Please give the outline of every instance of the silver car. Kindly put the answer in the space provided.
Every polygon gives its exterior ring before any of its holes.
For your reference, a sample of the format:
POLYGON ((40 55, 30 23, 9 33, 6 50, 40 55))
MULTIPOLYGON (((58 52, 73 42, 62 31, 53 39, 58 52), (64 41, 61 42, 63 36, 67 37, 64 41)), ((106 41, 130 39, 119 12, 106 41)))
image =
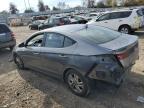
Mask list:
POLYGON ((89 94, 91 86, 90 85, 91 79, 100 80, 112 83, 118 85, 120 85, 126 72, 130 70, 132 66, 138 58, 138 38, 135 36, 120 33, 103 27, 91 25, 80 24, 76 25, 68 25, 57 27, 55 27, 34 33, 33 35, 24 42, 20 44, 14 49, 13 54, 14 61, 20 69, 29 68, 35 70, 37 70, 46 74, 61 77, 66 83, 73 93, 80 96, 85 96, 89 94))

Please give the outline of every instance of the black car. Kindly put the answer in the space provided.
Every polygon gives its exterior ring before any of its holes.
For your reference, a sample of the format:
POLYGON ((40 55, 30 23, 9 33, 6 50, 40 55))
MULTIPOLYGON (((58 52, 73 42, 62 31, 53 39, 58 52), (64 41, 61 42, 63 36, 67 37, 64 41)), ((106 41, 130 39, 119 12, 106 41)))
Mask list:
POLYGON ((57 26, 59 26, 69 24, 71 23, 68 17, 52 17, 44 21, 44 23, 43 23, 38 26, 39 30, 40 30, 52 27, 57 26))
POLYGON ((89 19, 86 18, 81 16, 71 16, 71 20, 70 18, 71 22, 71 24, 86 24, 87 23, 89 19))
POLYGON ((29 24, 29 28, 32 30, 38 30, 38 26, 44 22, 44 20, 37 20, 33 21, 33 22, 29 24))
POLYGON ((16 41, 13 33, 6 24, 0 24, 0 48, 10 48, 11 51, 16 44, 16 41))
POLYGON ((130 70, 132 66, 138 58, 138 37, 130 35, 122 34, 118 32, 102 27, 90 25, 76 24, 71 25, 67 25, 55 27, 37 32, 24 42, 18 45, 13 51, 13 56, 15 62, 19 68, 25 68, 25 67, 39 71, 49 75, 57 76, 64 80, 68 86, 74 93, 78 95, 83 96, 87 95, 90 91, 90 84, 91 80, 89 79, 95 80, 99 80, 109 82, 118 85, 120 85, 126 73, 130 70))

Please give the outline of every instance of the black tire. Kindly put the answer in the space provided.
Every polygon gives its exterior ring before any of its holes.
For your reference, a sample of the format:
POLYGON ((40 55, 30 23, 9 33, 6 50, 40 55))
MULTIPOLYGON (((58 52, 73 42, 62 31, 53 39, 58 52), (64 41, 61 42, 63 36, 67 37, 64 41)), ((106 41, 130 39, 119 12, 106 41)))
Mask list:
POLYGON ((30 27, 29 27, 31 31, 32 29, 31 25, 30 27))
POLYGON ((18 68, 20 69, 24 69, 24 64, 22 60, 18 55, 14 55, 14 61, 18 68))
POLYGON ((124 26, 120 26, 118 31, 122 33, 129 34, 130 34, 132 30, 131 29, 128 25, 122 25, 124 26))
POLYGON ((64 79, 70 90, 75 94, 79 96, 85 97, 83 96, 88 96, 91 90, 88 79, 83 76, 78 72, 74 70, 69 70, 66 74, 64 79), (73 82, 71 79, 70 81, 70 77, 74 76, 75 74, 77 77, 77 82, 75 78, 75 82, 73 78, 73 82), (79 85, 78 83, 79 81, 79 85))
POLYGON ((42 29, 38 27, 39 32, 41 29, 42 31, 42 29))
POLYGON ((11 46, 9 48, 11 52, 13 50, 14 46, 11 46))

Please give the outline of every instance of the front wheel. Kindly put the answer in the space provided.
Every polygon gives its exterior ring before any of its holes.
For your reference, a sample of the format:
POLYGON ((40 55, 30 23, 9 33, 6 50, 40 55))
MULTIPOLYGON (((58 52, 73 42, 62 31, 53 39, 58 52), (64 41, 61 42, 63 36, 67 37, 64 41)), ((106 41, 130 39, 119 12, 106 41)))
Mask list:
POLYGON ((17 55, 14 56, 14 61, 18 68, 20 69, 24 69, 24 65, 22 59, 17 55))
POLYGON ((11 46, 9 48, 11 52, 13 50, 14 46, 11 46))
POLYGON ((68 86, 73 93, 79 96, 86 96, 90 93, 90 89, 89 84, 86 78, 76 71, 75 70, 71 70, 67 72, 65 76, 65 80, 68 86))

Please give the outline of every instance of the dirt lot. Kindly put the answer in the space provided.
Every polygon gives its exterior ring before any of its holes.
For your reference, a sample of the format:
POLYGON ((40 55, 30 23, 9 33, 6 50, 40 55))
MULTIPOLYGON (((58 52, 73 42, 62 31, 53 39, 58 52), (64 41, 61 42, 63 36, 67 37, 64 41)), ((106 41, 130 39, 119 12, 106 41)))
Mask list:
MULTIPOLYGON (((120 88, 116 88, 112 85, 98 82, 93 92, 90 96, 86 98, 82 98, 74 95, 69 91, 62 81, 59 80, 54 78, 51 78, 40 73, 29 70, 18 70, 14 64, 8 61, 11 54, 11 52, 7 49, 0 50, 0 108, 144 108, 144 103, 140 103, 136 101, 137 97, 140 96, 144 96, 144 31, 141 31, 134 34, 139 36, 140 48, 140 59, 137 61, 130 74, 121 86, 120 88)), ((17 42, 19 43, 22 41, 34 31, 27 30, 29 29, 25 27, 19 27, 17 28, 12 28, 12 29, 16 35, 17 42)))

